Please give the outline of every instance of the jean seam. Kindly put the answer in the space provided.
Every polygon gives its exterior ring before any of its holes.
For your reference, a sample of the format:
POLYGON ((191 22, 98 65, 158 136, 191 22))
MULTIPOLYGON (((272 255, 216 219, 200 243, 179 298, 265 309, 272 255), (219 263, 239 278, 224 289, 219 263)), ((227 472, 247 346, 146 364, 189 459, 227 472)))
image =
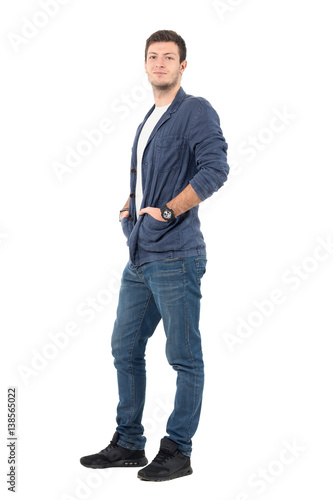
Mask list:
MULTIPOLYGON (((147 311, 148 306, 152 296, 151 292, 148 298, 146 305, 138 328, 133 341, 132 348, 130 356, 130 362, 132 381, 132 411, 129 420, 129 425, 133 424, 132 423, 132 420, 135 408, 135 388, 133 364, 132 360, 133 358, 133 354, 134 346, 144 318, 147 311)), ((128 434, 125 435, 128 436, 128 434)))
MULTIPOLYGON (((189 314, 188 293, 188 285, 185 276, 184 283, 185 307, 186 307, 186 338, 187 346, 189 354, 189 361, 190 361, 193 366, 194 364, 194 357, 191 349, 190 340, 190 321, 189 314)), ((192 412, 187 429, 186 438, 187 441, 191 440, 190 439, 190 429, 191 423, 193 419, 194 414, 194 410, 192 410, 192 412)), ((184 268, 185 266, 185 261, 184 263, 184 268)), ((186 273, 185 271, 185 275, 186 277, 186 273)), ((195 386, 196 388, 196 384, 195 382, 195 386)))
MULTIPOLYGON (((198 376, 195 369, 194 376, 194 395, 193 400, 192 413, 189 419, 187 430, 187 441, 190 441, 192 433, 191 432, 191 428, 197 404, 198 396, 198 376)), ((187 339, 189 351, 191 355, 191 359, 192 366, 195 366, 195 360, 191 349, 190 336, 189 319, 189 315, 187 315, 187 328, 188 330, 187 335, 187 339)), ((194 262, 197 273, 198 271, 198 262, 200 258, 196 258, 194 262)), ((188 299, 187 292, 185 295, 186 299, 186 303, 187 311, 189 314, 188 299)), ((198 283, 199 287, 200 289, 200 283, 198 283)))

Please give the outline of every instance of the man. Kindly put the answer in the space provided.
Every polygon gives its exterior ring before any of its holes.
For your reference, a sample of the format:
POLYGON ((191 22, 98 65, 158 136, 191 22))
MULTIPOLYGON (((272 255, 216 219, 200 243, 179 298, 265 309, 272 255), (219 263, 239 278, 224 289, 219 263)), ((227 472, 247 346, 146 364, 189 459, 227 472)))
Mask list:
POLYGON ((187 95, 181 87, 181 78, 187 66, 185 41, 173 31, 157 31, 146 41, 145 69, 152 87, 155 103, 138 128, 134 142, 131 164, 130 195, 119 215, 129 248, 129 261, 123 273, 116 319, 112 336, 112 352, 118 377, 119 403, 117 409, 117 429, 110 444, 99 453, 81 458, 82 465, 93 468, 142 466, 148 463, 144 450, 146 440, 141 422, 145 399, 146 372, 145 367, 145 350, 147 342, 162 319, 166 337, 166 353, 169 364, 177 371, 177 385, 174 408, 167 422, 167 434, 161 441, 160 450, 151 464, 139 471, 138 477, 144 480, 162 481, 184 476, 192 473, 190 458, 192 450, 192 438, 196 431, 199 421, 204 380, 204 371, 199 326, 200 298, 200 283, 206 267, 206 250, 198 216, 198 205, 221 187, 226 180, 229 170, 226 160, 227 145, 221 130, 218 115, 205 99, 187 95))

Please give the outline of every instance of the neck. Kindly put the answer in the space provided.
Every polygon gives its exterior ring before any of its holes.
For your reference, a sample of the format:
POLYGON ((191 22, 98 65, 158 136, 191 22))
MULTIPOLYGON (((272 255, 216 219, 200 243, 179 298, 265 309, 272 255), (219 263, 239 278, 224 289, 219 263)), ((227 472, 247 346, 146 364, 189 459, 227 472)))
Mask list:
POLYGON ((153 86, 153 93, 156 107, 160 107, 165 106, 171 103, 174 99, 180 88, 180 84, 176 86, 171 88, 158 88, 153 86))

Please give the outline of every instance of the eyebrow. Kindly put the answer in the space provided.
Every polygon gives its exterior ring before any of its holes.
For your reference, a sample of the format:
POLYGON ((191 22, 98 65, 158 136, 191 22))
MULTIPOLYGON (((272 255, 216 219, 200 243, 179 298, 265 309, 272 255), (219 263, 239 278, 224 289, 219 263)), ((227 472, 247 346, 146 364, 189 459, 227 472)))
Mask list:
MULTIPOLYGON (((169 53, 165 53, 162 55, 170 55, 171 54, 176 56, 176 54, 171 52, 167 52, 169 53)), ((157 53, 155 52, 148 52, 148 54, 153 54, 157 55, 157 53)))

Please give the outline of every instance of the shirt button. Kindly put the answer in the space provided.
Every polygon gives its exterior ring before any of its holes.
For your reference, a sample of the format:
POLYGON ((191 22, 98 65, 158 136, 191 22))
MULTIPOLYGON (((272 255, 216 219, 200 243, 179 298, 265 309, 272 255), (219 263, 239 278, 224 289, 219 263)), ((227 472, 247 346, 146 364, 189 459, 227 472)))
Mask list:
POLYGON ((131 198, 134 198, 135 196, 134 192, 133 194, 132 192, 130 195, 131 198))
POLYGON ((136 169, 134 168, 132 168, 131 171, 131 173, 136 173, 136 169))

